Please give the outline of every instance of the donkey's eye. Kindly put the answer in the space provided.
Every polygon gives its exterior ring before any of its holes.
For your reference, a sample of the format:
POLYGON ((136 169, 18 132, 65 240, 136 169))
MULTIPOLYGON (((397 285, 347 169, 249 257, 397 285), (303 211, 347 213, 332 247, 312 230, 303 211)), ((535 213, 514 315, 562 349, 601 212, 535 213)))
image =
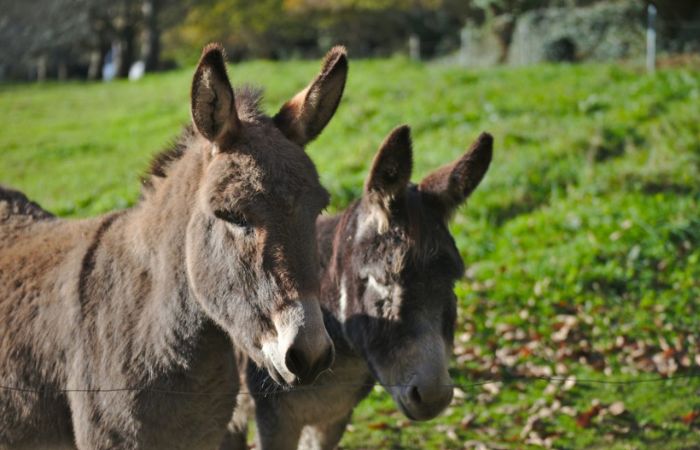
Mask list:
POLYGON ((215 215, 219 218, 225 221, 230 224, 243 228, 249 228, 250 224, 244 216, 238 212, 234 211, 217 211, 215 215))

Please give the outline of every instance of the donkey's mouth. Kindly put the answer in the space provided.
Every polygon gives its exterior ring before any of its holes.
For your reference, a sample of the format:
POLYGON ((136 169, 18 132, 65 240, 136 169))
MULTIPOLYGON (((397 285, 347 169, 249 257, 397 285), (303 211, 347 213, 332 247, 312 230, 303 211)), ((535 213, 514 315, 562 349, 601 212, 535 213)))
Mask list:
POLYGON ((294 384, 296 380, 296 376, 287 368, 283 360, 279 355, 277 343, 273 342, 263 344, 262 351, 264 358, 264 366, 273 381, 280 386, 290 386, 294 384))
POLYGON ((404 414, 408 419, 413 421, 417 421, 422 420, 416 416, 409 408, 404 402, 402 398, 402 391, 401 391, 403 384, 399 384, 395 385, 383 383, 379 378, 375 377, 376 379, 380 380, 380 383, 384 388, 391 396, 394 402, 398 407, 402 414, 404 414))
POLYGON ((277 387, 284 391, 288 390, 292 388, 295 382, 289 382, 281 373, 275 366, 274 364, 266 364, 265 370, 266 370, 270 378, 276 383, 277 387))
POLYGON ((435 408, 437 407, 428 408, 424 410, 420 409, 413 411, 407 406, 404 403, 400 398, 394 398, 395 403, 397 404, 400 410, 409 420, 414 421, 427 421, 432 419, 438 416, 445 408, 435 408))
POLYGON ((430 420, 440 415, 448 406, 452 399, 452 391, 447 395, 440 395, 441 398, 427 399, 420 395, 414 385, 410 390, 412 393, 407 395, 404 391, 395 396, 392 391, 392 397, 403 414, 409 419, 413 421, 425 421, 430 420))

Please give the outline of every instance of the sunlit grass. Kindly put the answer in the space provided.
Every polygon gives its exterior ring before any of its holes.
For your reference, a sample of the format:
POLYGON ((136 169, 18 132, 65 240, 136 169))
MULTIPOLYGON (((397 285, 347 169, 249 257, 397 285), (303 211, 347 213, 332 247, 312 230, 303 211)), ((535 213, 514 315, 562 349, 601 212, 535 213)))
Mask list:
MULTIPOLYGON (((680 69, 660 72, 650 77, 630 68, 611 65, 552 66, 475 70, 396 59, 351 61, 347 92, 335 118, 309 150, 333 199, 331 210, 342 208, 360 193, 370 160, 384 136, 395 126, 406 122, 414 128, 415 180, 461 154, 482 129, 492 132, 496 138, 494 162, 484 182, 451 224, 455 239, 470 269, 457 288, 461 308, 458 338, 461 351, 478 349, 479 357, 453 363, 455 381, 466 385, 487 377, 489 356, 499 378, 529 363, 583 377, 636 379, 660 374, 655 365, 643 370, 627 360, 628 343, 645 342, 652 358, 666 343, 679 349, 672 358, 688 357, 692 367, 679 367, 680 373, 692 373, 700 334, 700 182, 700 73, 680 69), (493 356, 498 349, 522 347, 537 338, 541 349, 522 356, 515 367, 507 370, 493 356), (544 351, 566 345, 581 351, 582 340, 603 364, 571 356, 552 362, 544 351), (552 337, 567 314, 578 320, 570 339, 561 342, 552 337), (517 341, 508 337, 519 329, 526 338, 517 341), (614 347, 621 337, 626 345, 614 347)), ((0 182, 20 189, 51 211, 73 218, 132 205, 139 197, 139 179, 151 157, 178 135, 180 126, 189 121, 188 98, 191 69, 147 77, 138 83, 0 85, 0 182)), ((577 384, 568 392, 547 393, 547 382, 506 382, 494 396, 480 386, 467 389, 443 417, 424 424, 410 424, 395 411, 388 395, 377 391, 357 409, 353 426, 342 441, 347 448, 461 448, 468 439, 518 449, 529 442, 522 432, 530 416, 555 401, 574 410, 574 416, 555 411, 543 420, 537 436, 549 437, 556 447, 635 448, 639 447, 682 448, 700 440, 696 425, 683 423, 682 416, 700 408, 700 383, 695 378, 661 383, 618 386, 577 384), (623 400, 626 413, 614 419, 598 418, 585 427, 576 418, 590 409, 594 398, 605 404, 623 400)), ((233 82, 254 82, 266 87, 265 108, 271 113, 311 79, 318 69, 317 62, 251 62, 230 67, 233 82)))

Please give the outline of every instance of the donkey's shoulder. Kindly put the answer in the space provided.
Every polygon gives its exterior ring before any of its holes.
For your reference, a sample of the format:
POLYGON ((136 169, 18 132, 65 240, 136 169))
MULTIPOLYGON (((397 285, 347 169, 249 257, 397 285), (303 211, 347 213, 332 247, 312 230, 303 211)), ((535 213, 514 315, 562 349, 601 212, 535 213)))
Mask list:
POLYGON ((54 218, 52 214, 42 208, 36 203, 28 199, 26 195, 21 192, 0 185, 0 226, 23 226, 38 221, 54 218))

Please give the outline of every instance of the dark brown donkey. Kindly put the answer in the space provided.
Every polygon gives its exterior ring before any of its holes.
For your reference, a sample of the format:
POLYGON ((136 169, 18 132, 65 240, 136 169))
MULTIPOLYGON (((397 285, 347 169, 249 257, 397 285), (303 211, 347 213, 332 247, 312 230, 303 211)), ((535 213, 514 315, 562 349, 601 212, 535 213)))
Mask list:
MULTIPOLYGON (((451 402, 453 389, 448 370, 456 317, 456 300, 452 286, 463 273, 463 264, 447 225, 449 217, 479 184, 489 167, 492 155, 492 136, 483 133, 467 153, 457 161, 434 172, 417 185, 409 184, 412 167, 411 141, 408 127, 398 127, 387 137, 376 156, 366 184, 363 197, 338 216, 320 218, 317 223, 322 274, 321 301, 326 326, 335 344, 337 355, 331 370, 321 375, 314 385, 277 393, 268 388, 268 373, 250 364, 247 373, 247 383, 255 402, 258 436, 262 450, 296 449, 301 438, 300 448, 331 449, 338 444, 355 406, 366 396, 377 381, 387 389, 404 414, 413 420, 428 420, 440 413, 451 402)), ((244 448, 247 419, 244 408, 237 410, 222 448, 244 448)), ((247 399, 243 390, 238 399, 247 399)))
POLYGON ((194 129, 185 132, 173 151, 156 158, 140 204, 131 209, 84 220, 60 220, 49 215, 16 191, 0 189, 0 383, 18 390, 0 390, 0 448, 38 448, 63 444, 84 449, 173 449, 214 448, 220 443, 231 415, 232 397, 239 385, 231 342, 281 383, 311 380, 333 360, 333 345, 324 327, 318 300, 319 286, 315 220, 329 199, 310 160, 302 146, 317 136, 334 114, 344 88, 348 64, 342 47, 330 51, 317 78, 270 119, 259 110, 259 92, 231 89, 221 48, 211 44, 204 51, 192 81, 191 104, 194 129))

